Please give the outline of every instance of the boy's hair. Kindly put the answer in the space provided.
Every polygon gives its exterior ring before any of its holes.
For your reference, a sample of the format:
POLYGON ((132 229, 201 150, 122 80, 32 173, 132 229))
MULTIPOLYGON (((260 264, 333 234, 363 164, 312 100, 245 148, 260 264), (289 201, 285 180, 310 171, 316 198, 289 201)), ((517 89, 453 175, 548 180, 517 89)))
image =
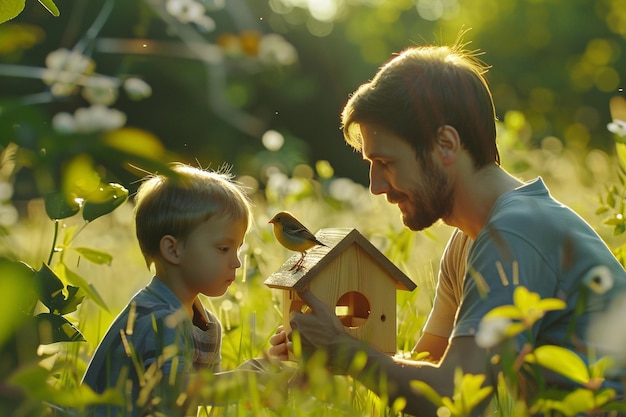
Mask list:
POLYGON ((463 145, 471 154, 477 168, 494 162, 499 164, 499 155, 496 145, 495 108, 488 84, 484 76, 488 68, 476 58, 477 52, 465 51, 460 41, 461 36, 454 46, 428 46, 408 48, 383 65, 372 80, 360 86, 351 96, 342 113, 342 128, 346 142, 360 152, 362 144, 359 124, 369 124, 383 128, 406 140, 413 148, 417 156, 423 158, 431 151, 437 138, 438 128, 448 124, 458 131, 463 145))
POLYGON ((170 173, 150 176, 140 185, 135 198, 135 216, 136 234, 142 252, 148 267, 160 257, 160 241, 163 236, 170 235, 178 239, 185 239, 195 227, 213 217, 218 216, 237 222, 243 222, 248 229, 252 219, 250 201, 244 190, 236 183, 232 181, 232 175, 225 169, 210 171, 182 164, 174 163, 170 173))

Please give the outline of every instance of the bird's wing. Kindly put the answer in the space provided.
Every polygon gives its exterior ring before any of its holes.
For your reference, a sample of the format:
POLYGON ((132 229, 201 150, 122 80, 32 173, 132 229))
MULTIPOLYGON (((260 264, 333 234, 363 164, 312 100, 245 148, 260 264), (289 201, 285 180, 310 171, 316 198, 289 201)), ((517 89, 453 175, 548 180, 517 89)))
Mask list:
POLYGON ((314 242, 319 245, 326 246, 328 246, 318 240, 315 235, 306 228, 300 228, 302 229, 297 229, 286 231, 289 235, 314 242))
POLYGON ((297 232, 301 230, 308 230, 307 228, 294 217, 293 217, 286 221, 282 221, 283 230, 295 232, 297 232))

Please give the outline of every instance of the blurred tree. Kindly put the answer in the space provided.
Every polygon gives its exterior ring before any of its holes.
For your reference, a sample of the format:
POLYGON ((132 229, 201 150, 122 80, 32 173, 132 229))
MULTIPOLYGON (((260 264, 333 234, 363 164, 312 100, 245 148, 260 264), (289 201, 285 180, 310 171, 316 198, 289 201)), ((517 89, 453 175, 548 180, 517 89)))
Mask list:
MULTIPOLYGON (((472 29, 464 38, 472 43, 467 48, 484 50, 483 60, 493 67, 488 74, 500 119, 510 110, 522 111, 529 122, 528 145, 538 145, 548 136, 558 137, 567 147, 583 151, 591 147, 612 150, 612 138, 606 130, 609 97, 620 91, 624 55, 621 51, 626 24, 621 17, 626 6, 606 0, 535 0, 531 1, 457 0, 319 0, 213 0, 105 1, 68 0, 61 6, 61 16, 54 18, 36 2, 28 2, 22 15, 0 26, 4 49, 0 49, 0 86, 6 115, 6 102, 37 103, 44 120, 60 111, 72 112, 86 102, 80 95, 41 102, 46 86, 26 68, 43 66, 48 53, 60 47, 82 49, 96 64, 98 73, 121 79, 136 75, 152 87, 152 95, 140 103, 121 93, 113 106, 127 116, 126 125, 152 132, 180 159, 207 165, 233 163, 235 172, 263 178, 266 166, 275 164, 290 172, 297 164, 328 159, 338 176, 347 176, 366 184, 367 169, 343 142, 339 128, 339 114, 350 92, 369 78, 391 54, 413 44, 453 42, 464 27, 472 29), (265 149, 261 138, 270 129, 284 136, 284 145, 278 151, 265 149)), ((120 168, 109 167, 122 182, 138 175, 120 168)))

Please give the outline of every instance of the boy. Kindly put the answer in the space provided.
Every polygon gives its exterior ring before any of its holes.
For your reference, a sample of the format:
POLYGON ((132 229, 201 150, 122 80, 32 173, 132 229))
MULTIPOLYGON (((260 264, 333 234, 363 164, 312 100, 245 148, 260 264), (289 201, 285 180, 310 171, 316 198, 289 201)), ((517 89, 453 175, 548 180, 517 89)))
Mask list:
MULTIPOLYGON (((138 188, 135 211, 136 235, 148 268, 154 266, 155 275, 148 286, 139 291, 114 321, 95 352, 82 381, 99 394, 110 388, 121 389, 124 397, 123 405, 99 405, 94 408, 94 416, 138 416, 158 411, 170 416, 185 413, 193 389, 201 389, 200 380, 192 377, 202 370, 220 372, 221 325, 217 317, 205 309, 197 295, 222 296, 235 279, 235 272, 241 265, 238 252, 251 221, 250 203, 244 191, 225 173, 211 172, 176 163, 170 175, 154 175, 138 188)), ((256 367, 257 361, 251 360, 244 368, 256 367)))

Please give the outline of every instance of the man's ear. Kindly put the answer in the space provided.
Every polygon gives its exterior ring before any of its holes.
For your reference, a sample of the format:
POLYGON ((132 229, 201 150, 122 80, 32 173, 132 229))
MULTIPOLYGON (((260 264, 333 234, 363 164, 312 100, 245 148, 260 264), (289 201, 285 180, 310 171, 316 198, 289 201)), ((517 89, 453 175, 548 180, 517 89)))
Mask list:
POLYGON ((180 260, 180 242, 174 237, 170 235, 166 235, 161 238, 160 243, 160 252, 163 259, 169 263, 174 264, 178 264, 180 260))
POLYGON ((460 137, 457 130, 453 127, 449 125, 444 125, 438 129, 437 138, 436 149, 444 165, 449 165, 455 161, 458 153, 462 148, 460 137))

